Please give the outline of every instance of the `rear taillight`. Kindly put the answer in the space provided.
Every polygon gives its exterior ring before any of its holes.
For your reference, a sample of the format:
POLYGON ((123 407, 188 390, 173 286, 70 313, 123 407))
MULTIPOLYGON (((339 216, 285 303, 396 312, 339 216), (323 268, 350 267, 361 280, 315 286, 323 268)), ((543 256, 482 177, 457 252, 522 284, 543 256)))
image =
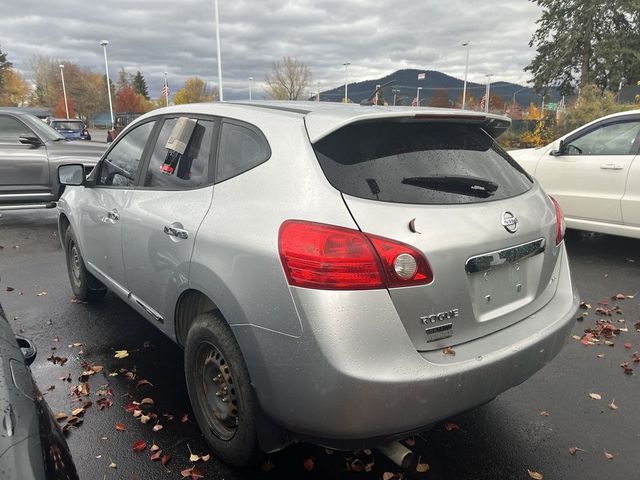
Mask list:
POLYGON ((560 244, 563 240, 565 235, 566 227, 564 215, 558 202, 554 198, 550 196, 550 198, 553 203, 555 208, 556 220, 556 230, 555 228, 556 236, 556 246, 560 244))
POLYGON ((434 279, 427 261, 421 253, 408 245, 385 238, 361 232, 353 229, 304 221, 290 220, 283 223, 279 232, 279 252, 286 276, 290 285, 316 289, 345 290, 375 289, 426 284, 434 279))

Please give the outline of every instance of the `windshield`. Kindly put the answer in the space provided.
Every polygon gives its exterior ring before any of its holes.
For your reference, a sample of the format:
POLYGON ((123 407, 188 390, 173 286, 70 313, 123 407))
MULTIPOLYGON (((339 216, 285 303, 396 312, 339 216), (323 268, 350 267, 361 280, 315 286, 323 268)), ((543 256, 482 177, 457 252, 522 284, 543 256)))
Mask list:
POLYGON ((41 137, 45 142, 50 141, 58 141, 65 140, 65 137, 63 136, 57 131, 36 117, 31 115, 24 115, 20 118, 30 127, 34 130, 37 135, 41 137))
POLYGON ((329 182, 341 192, 357 197, 388 202, 418 204, 452 204, 473 203, 505 199, 524 193, 532 187, 533 181, 481 127, 476 125, 435 122, 387 121, 351 123, 314 144, 319 162, 329 182))
POLYGON ((52 127, 57 130, 70 130, 76 132, 82 130, 83 124, 82 122, 70 121, 54 121, 50 123, 52 127))

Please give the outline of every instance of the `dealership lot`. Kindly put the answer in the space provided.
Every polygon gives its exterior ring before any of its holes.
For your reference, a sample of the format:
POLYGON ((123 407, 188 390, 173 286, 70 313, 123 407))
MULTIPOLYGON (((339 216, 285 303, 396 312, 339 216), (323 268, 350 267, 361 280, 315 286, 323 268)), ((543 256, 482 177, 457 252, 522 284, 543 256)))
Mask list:
MULTIPOLYGON (((209 453, 191 414, 183 378, 182 351, 110 293, 101 304, 87 305, 73 302, 57 232, 55 211, 3 212, 0 221, 0 300, 14 329, 33 339, 40 352, 31 370, 54 412, 70 412, 79 405, 70 392, 88 366, 103 366, 100 372, 88 375, 89 395, 80 395, 82 402, 91 401, 80 426, 71 426, 68 439, 81 478, 180 478, 180 470, 192 467, 190 451, 199 456, 209 453), (153 407, 145 407, 143 415, 151 418, 144 424, 125 408, 146 398, 153 399, 153 407), (172 458, 165 466, 149 459, 153 442, 172 458), (142 439, 147 445, 143 452, 133 452, 132 445, 142 439), (99 399, 107 398, 113 404, 100 410, 99 399), (46 359, 51 356, 69 359, 63 364, 46 359), (125 358, 114 358, 116 351, 127 350, 125 358)), ((567 240, 573 276, 584 301, 592 306, 582 320, 576 322, 572 334, 579 338, 600 319, 610 320, 620 332, 607 340, 604 334, 596 345, 583 345, 573 337, 555 361, 528 381, 482 407, 435 426, 432 431, 415 440, 414 452, 431 467, 427 473, 405 470, 406 478, 529 478, 527 470, 544 474, 544 479, 633 478, 637 473, 637 446, 640 427, 640 403, 637 398, 640 363, 633 363, 632 354, 640 349, 640 335, 634 325, 640 318, 640 281, 638 240, 606 236, 573 234, 567 240), (624 361, 633 371, 625 375, 624 361), (611 299, 621 292, 625 299, 611 299)), ((214 459, 196 462, 206 478, 282 478, 286 473, 301 478, 381 478, 384 472, 402 472, 375 450, 372 455, 337 452, 330 454, 315 446, 297 445, 271 456, 269 464, 250 472, 234 471, 214 459), (346 465, 359 470, 361 465, 373 463, 372 472, 348 472, 346 465)))

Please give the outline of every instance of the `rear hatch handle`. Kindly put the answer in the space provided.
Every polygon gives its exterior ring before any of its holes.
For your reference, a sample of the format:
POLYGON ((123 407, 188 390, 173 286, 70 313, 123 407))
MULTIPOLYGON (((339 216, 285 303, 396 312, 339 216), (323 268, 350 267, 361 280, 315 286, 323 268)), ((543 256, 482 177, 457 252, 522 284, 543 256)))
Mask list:
POLYGON ((470 274, 489 270, 494 267, 502 265, 506 263, 514 263, 539 254, 544 252, 546 247, 546 242, 544 237, 536 240, 509 248, 487 253, 469 258, 466 262, 465 267, 466 272, 470 274))

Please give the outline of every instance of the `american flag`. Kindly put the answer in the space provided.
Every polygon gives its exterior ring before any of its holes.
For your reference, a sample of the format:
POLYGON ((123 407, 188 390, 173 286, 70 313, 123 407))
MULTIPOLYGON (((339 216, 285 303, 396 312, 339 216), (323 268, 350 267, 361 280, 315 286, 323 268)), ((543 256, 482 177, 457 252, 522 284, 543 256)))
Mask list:
POLYGON ((168 84, 165 84, 163 87, 162 91, 162 95, 166 97, 170 96, 169 95, 169 89, 168 84))
POLYGON ((480 109, 483 110, 485 109, 486 99, 486 93, 482 98, 480 104, 480 109))
POLYGON ((418 80, 424 80, 426 77, 426 73, 419 73, 418 76, 418 80))

